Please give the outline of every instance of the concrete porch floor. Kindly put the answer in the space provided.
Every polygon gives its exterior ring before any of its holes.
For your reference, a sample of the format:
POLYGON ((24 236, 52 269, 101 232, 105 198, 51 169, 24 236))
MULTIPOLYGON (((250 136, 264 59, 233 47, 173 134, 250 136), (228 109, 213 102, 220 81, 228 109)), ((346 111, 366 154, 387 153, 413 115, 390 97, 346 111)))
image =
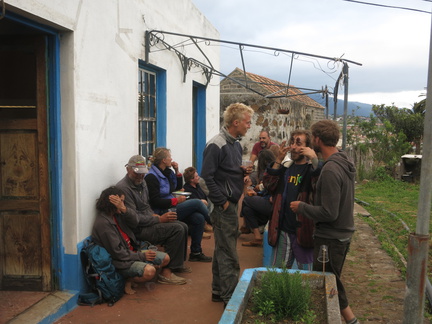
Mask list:
MULTIPOLYGON (((93 307, 79 306, 60 318, 52 319, 52 312, 60 307, 59 302, 65 302, 74 296, 65 292, 46 293, 42 292, 22 292, 0 291, 0 324, 11 323, 57 323, 61 324, 70 323, 120 323, 129 322, 152 323, 217 323, 223 312, 223 304, 211 302, 211 263, 190 262, 186 261, 184 265, 191 266, 193 273, 181 274, 188 281, 186 285, 176 286, 157 284, 149 291, 143 284, 136 288, 137 293, 133 295, 126 295, 112 307, 108 307, 107 304, 97 305, 93 307)), ((241 269, 241 274, 245 268, 253 268, 262 266, 263 254, 263 249, 256 247, 243 247, 240 243, 253 239, 253 234, 240 235, 238 242, 238 251, 241 269)), ((203 253, 212 257, 214 248, 213 232, 211 239, 202 240, 203 253)))

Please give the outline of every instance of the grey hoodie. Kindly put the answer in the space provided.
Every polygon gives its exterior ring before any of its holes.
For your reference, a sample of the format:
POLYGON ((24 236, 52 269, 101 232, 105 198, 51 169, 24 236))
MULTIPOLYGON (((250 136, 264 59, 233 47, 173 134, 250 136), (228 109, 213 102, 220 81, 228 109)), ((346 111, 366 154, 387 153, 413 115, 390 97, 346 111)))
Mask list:
POLYGON ((318 237, 332 239, 347 240, 351 238, 354 231, 355 231, 353 214, 354 204, 354 184, 356 171, 353 164, 344 152, 339 152, 330 156, 324 165, 317 183, 316 194, 313 206, 303 203, 299 204, 298 212, 314 220, 315 224, 315 236, 318 237))

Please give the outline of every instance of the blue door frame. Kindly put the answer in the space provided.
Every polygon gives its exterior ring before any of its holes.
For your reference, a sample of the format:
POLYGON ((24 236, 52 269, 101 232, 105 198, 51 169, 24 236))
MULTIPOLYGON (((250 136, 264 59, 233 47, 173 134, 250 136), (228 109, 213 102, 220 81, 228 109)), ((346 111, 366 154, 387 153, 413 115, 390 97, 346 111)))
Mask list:
POLYGON ((71 279, 76 278, 76 272, 66 282, 68 267, 65 263, 65 258, 63 249, 62 214, 61 186, 62 180, 61 120, 60 97, 60 45, 59 32, 52 28, 35 22, 10 12, 6 11, 5 19, 9 19, 16 22, 38 31, 46 36, 48 95, 48 153, 49 171, 51 214, 51 260, 52 268, 53 288, 62 290, 69 289, 71 279))
POLYGON ((194 82, 193 85, 193 124, 193 155, 194 153, 193 161, 198 173, 200 174, 202 166, 202 162, 203 158, 202 154, 204 150, 206 143, 206 89, 204 85, 194 82))

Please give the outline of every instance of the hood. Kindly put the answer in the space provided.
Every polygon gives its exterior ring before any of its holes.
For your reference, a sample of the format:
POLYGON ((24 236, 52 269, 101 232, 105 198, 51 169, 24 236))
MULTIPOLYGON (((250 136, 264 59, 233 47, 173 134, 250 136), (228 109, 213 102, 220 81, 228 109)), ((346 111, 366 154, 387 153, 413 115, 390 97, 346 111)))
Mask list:
POLYGON ((351 179, 355 179, 356 170, 354 164, 346 154, 346 153, 342 151, 338 151, 340 152, 331 155, 325 163, 332 162, 337 163, 345 172, 349 177, 351 179))

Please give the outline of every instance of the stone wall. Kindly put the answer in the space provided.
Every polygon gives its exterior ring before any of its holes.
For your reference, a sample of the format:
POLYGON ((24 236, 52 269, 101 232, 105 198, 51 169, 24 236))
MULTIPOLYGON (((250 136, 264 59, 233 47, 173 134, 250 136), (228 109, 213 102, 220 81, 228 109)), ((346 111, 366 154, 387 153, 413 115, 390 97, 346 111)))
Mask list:
POLYGON ((307 106, 300 102, 295 101, 291 98, 267 98, 252 92, 233 82, 227 82, 221 85, 220 107, 221 109, 221 123, 222 121, 222 114, 226 107, 232 103, 240 102, 250 106, 255 112, 252 121, 252 125, 250 129, 242 140, 244 155, 250 155, 254 143, 258 141, 259 134, 262 129, 268 130, 273 141, 279 144, 284 140, 288 140, 290 132, 299 128, 309 128, 315 122, 324 118, 324 109, 307 106))

